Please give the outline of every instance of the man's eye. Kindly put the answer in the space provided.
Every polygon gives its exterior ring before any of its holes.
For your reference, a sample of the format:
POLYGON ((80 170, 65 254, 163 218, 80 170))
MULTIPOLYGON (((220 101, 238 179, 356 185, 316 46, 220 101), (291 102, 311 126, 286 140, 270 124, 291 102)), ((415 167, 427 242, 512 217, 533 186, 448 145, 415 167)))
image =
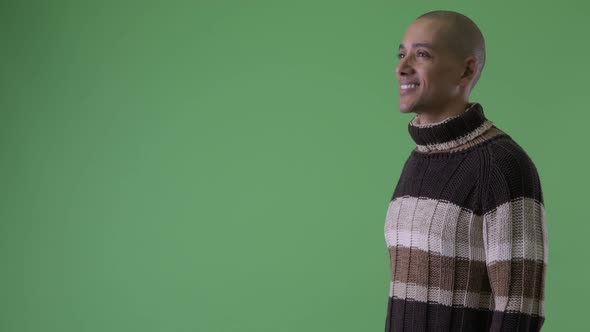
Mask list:
POLYGON ((402 59, 405 55, 401 53, 399 53, 398 56, 399 59, 402 59))
POLYGON ((430 55, 427 53, 422 51, 418 51, 417 54, 420 57, 427 57, 430 55))

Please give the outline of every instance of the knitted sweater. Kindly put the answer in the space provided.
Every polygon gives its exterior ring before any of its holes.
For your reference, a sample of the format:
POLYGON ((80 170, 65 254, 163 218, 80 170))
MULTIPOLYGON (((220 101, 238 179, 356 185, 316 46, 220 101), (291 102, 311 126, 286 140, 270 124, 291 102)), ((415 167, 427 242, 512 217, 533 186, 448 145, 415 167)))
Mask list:
POLYGON ((416 145, 404 165, 386 212, 384 232, 390 259, 391 280, 384 331, 540 331, 544 321, 544 292, 548 247, 543 196, 537 169, 525 151, 508 135, 487 119, 480 104, 475 102, 464 112, 433 124, 418 124, 416 115, 408 125, 409 132, 416 145))

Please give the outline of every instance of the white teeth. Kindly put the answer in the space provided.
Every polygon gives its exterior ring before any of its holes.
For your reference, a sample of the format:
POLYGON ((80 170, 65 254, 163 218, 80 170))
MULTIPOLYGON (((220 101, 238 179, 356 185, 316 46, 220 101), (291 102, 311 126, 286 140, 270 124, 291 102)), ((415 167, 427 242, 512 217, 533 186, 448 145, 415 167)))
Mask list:
POLYGON ((414 84, 403 84, 399 86, 402 88, 400 89, 409 89, 414 88, 418 85, 414 84))

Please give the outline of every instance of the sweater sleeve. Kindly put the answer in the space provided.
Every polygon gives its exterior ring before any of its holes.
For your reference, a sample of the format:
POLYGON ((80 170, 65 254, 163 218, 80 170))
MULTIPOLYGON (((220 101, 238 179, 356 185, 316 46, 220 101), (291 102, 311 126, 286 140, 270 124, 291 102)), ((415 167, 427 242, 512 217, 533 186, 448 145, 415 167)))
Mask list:
POLYGON ((545 213, 542 190, 536 167, 524 151, 515 149, 514 151, 506 150, 492 162, 486 186, 487 190, 484 201, 483 234, 487 273, 489 278, 493 301, 493 313, 491 319, 490 331, 540 331, 545 319, 544 310, 544 299, 545 277, 548 254, 548 241, 545 220, 545 213))

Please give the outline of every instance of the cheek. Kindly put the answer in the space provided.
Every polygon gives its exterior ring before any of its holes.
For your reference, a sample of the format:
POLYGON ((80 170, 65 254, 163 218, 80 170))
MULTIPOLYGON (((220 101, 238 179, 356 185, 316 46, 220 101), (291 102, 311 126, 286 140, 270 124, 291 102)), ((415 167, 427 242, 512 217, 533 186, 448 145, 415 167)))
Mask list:
POLYGON ((450 89, 451 89, 456 85, 459 83, 460 77, 460 68, 453 67, 449 66, 450 67, 440 68, 440 69, 437 74, 437 77, 439 77, 439 81, 450 89))
POLYGON ((441 74, 443 74, 436 70, 436 68, 425 66, 425 67, 421 69, 418 73, 420 78, 420 83, 423 88, 427 88, 429 89, 438 86, 441 80, 441 74))
POLYGON ((454 85, 452 81, 452 73, 448 71, 440 70, 438 71, 434 71, 427 73, 424 78, 425 82, 425 86, 434 94, 447 94, 452 90, 454 85))

